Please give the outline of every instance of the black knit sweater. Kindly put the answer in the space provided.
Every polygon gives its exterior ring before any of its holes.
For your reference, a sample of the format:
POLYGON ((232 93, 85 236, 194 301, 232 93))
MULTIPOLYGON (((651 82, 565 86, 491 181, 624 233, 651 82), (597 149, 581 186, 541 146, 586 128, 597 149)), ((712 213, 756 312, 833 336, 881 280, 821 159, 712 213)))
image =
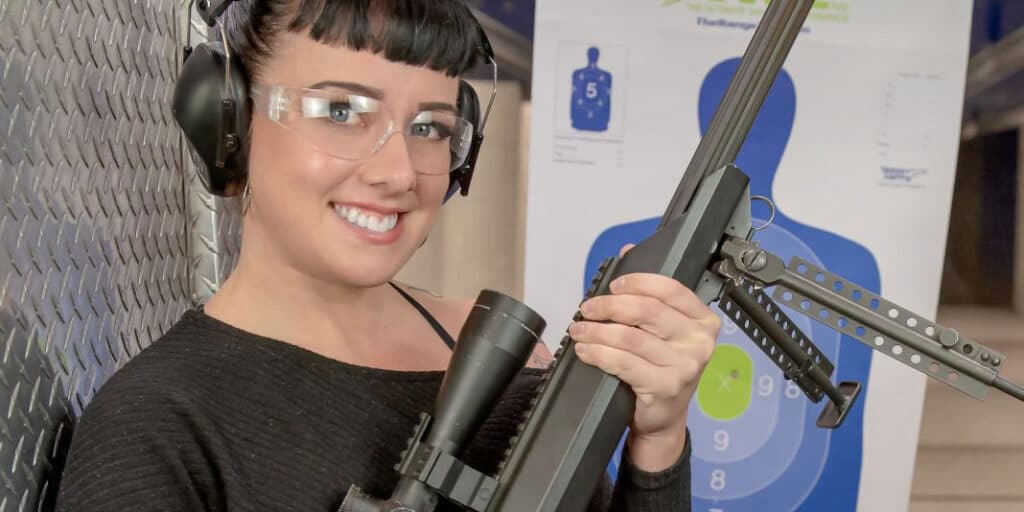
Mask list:
MULTIPOLYGON (((197 311, 189 311, 168 332, 111 377, 87 407, 76 428, 58 499, 58 512, 163 511, 271 511, 336 512, 352 482, 378 497, 388 497, 399 477, 393 469, 422 412, 430 412, 443 377, 443 372, 381 370, 343 363, 290 344, 247 333, 197 311)), ((596 491, 590 510, 655 511, 689 511, 689 445, 675 466, 657 474, 642 472, 624 460, 614 490, 604 481, 596 491)), ((521 415, 533 395, 542 370, 523 369, 470 446, 464 461, 480 470, 493 475, 521 415)), ((437 510, 458 510, 443 502, 437 510)))

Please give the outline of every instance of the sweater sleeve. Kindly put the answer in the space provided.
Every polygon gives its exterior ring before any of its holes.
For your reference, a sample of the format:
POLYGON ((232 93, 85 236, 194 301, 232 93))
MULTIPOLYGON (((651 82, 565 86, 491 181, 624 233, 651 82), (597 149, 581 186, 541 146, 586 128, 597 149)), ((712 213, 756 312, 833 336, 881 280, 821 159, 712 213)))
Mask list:
POLYGON ((609 512, 653 512, 658 511, 691 512, 691 484, 690 459, 692 451, 690 433, 688 428, 686 434, 685 448, 676 463, 664 470, 654 473, 644 471, 638 468, 629 457, 628 450, 623 450, 619 473, 610 498, 609 512))
POLYGON ((202 435, 201 418, 197 418, 187 398, 146 386, 112 381, 100 391, 86 409, 74 432, 57 499, 56 512, 105 512, 114 510, 181 512, 224 510, 221 486, 217 485, 216 464, 210 457, 209 436, 202 435))

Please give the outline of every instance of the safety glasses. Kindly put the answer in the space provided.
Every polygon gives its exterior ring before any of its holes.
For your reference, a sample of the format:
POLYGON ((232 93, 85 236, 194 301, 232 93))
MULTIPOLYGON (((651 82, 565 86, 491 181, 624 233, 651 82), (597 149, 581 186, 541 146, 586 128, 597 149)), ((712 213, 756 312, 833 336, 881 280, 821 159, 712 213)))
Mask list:
POLYGON ((408 118, 401 119, 394 115, 385 102, 339 86, 329 86, 321 88, 301 88, 262 84, 256 84, 250 88, 255 109, 278 124, 294 131, 322 151, 339 159, 355 161, 367 158, 377 153, 392 135, 399 134, 403 136, 412 167, 418 172, 429 174, 445 174, 461 167, 465 162, 472 144, 474 128, 470 122, 448 111, 427 110, 418 112, 408 118))

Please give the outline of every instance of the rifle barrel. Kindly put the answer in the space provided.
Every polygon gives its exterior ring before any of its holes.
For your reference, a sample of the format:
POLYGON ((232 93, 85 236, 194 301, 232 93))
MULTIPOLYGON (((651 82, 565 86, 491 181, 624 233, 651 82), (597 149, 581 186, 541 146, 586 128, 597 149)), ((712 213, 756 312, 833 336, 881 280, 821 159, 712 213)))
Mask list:
POLYGON ((736 73, 732 78, 726 92, 715 113, 705 134, 700 141, 676 190, 659 224, 660 228, 688 209, 691 200, 699 184, 705 176, 725 165, 733 164, 797 36, 800 31, 815 0, 773 0, 761 20, 747 48, 736 73))

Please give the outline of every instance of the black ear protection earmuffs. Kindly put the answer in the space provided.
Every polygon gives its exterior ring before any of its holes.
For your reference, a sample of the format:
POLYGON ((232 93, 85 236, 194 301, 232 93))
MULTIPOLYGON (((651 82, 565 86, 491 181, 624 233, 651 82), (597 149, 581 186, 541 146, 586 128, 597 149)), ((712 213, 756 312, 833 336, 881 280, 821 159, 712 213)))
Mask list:
MULTIPOLYGON (((239 58, 232 55, 222 25, 220 42, 201 43, 194 48, 190 46, 191 23, 189 23, 182 70, 176 83, 172 105, 172 112, 187 140, 201 161, 200 177, 211 194, 227 197, 242 193, 248 174, 248 134, 251 112, 247 76, 239 58)), ((476 24, 482 43, 480 50, 485 62, 490 64, 494 70, 494 84, 487 108, 481 117, 480 101, 474 89, 465 80, 460 80, 457 105, 461 117, 472 123, 474 130, 471 146, 464 165, 450 172, 450 184, 444 200, 448 200, 457 192, 467 196, 482 142, 484 126, 496 93, 497 71, 492 48, 481 26, 476 24)), ((218 25, 217 20, 234 0, 198 0, 197 11, 204 22, 211 27, 218 25)))
POLYGON ((463 197, 467 195, 477 157, 483 140, 483 128, 479 122, 481 118, 479 101, 476 93, 472 86, 464 80, 460 80, 458 98, 456 107, 462 117, 472 123, 474 127, 474 133, 472 142, 464 164, 450 173, 449 187, 444 198, 444 202, 448 201, 455 193, 461 189, 463 197))

